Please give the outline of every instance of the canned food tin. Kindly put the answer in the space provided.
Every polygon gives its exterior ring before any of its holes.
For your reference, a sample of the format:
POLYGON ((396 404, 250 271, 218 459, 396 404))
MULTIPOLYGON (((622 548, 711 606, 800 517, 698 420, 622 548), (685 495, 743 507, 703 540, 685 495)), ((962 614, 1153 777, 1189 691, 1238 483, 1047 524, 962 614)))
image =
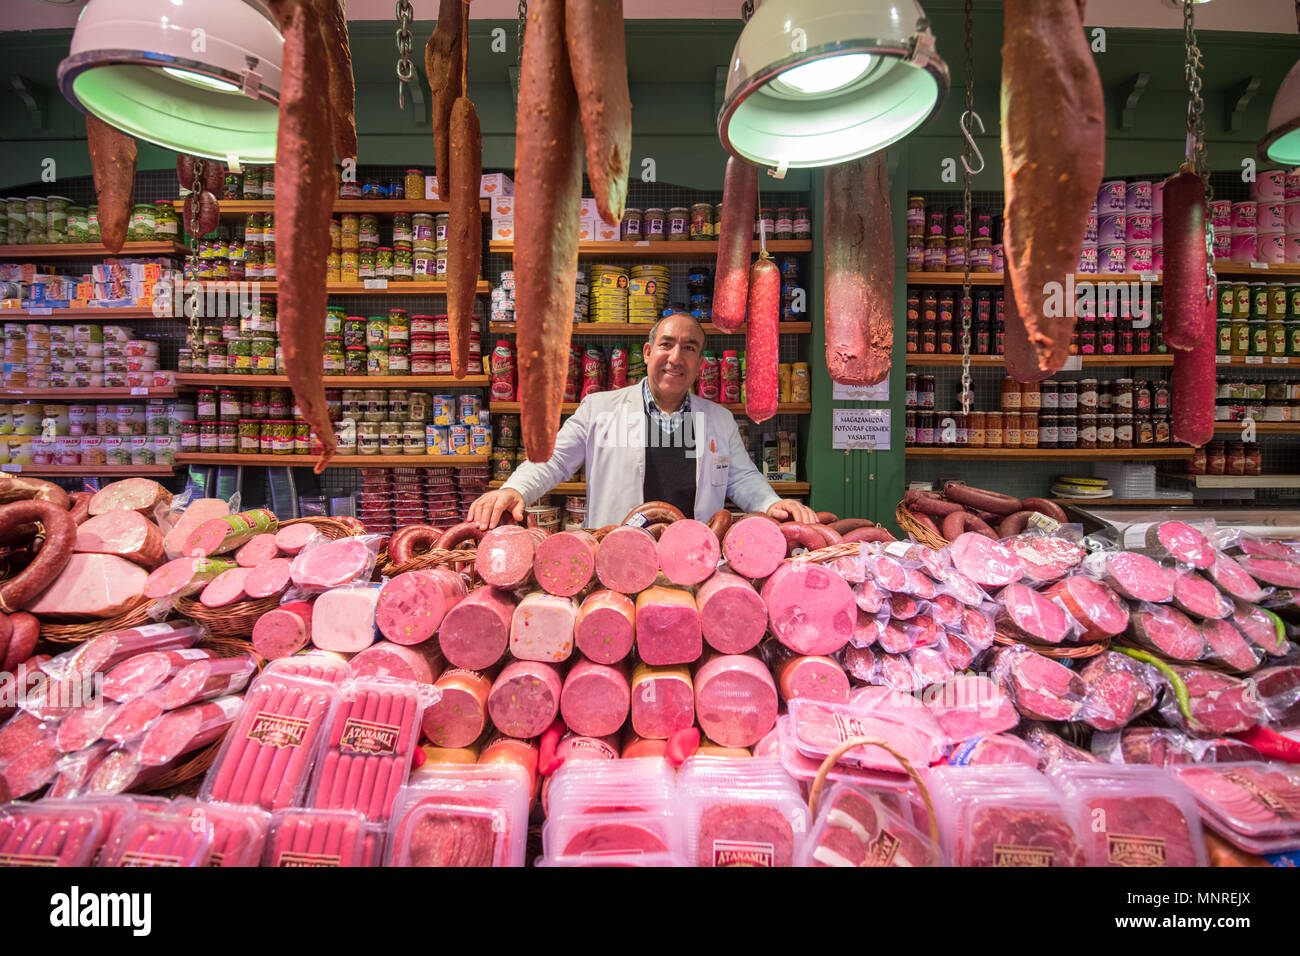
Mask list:
POLYGON ((449 426, 453 424, 456 414, 455 396, 447 395, 434 395, 432 402, 432 421, 435 426, 449 426))
POLYGON ((469 425, 479 425, 481 416, 481 398, 476 394, 462 394, 459 398, 459 411, 458 420, 460 424, 469 425))
POLYGON ((425 429, 426 439, 426 453, 432 455, 445 455, 450 454, 449 448, 450 444, 449 426, 441 425, 427 425, 425 429))
POLYGON ((470 455, 470 441, 469 426, 461 425, 452 425, 449 429, 450 454, 459 455, 470 455))
POLYGON ((489 455, 491 451, 491 434, 490 427, 485 425, 469 425, 470 435, 470 453, 474 455, 489 455))

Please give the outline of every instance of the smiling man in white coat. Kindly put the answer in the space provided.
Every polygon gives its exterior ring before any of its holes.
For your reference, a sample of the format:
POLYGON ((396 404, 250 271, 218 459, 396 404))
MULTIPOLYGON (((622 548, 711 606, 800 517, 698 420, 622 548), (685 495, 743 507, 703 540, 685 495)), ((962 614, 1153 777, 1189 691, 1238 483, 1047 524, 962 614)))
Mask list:
POLYGON ((472 504, 467 518, 485 529, 495 527, 506 511, 522 522, 524 508, 587 465, 587 527, 595 528, 620 523, 628 513, 645 501, 664 501, 699 520, 706 520, 730 499, 744 511, 765 513, 775 518, 816 524, 816 513, 797 500, 781 499, 750 460, 732 413, 723 406, 690 393, 701 365, 705 338, 701 325, 687 313, 672 313, 653 326, 645 351, 647 378, 634 386, 590 394, 558 431, 553 456, 545 463, 525 462, 500 489, 486 493, 472 504))

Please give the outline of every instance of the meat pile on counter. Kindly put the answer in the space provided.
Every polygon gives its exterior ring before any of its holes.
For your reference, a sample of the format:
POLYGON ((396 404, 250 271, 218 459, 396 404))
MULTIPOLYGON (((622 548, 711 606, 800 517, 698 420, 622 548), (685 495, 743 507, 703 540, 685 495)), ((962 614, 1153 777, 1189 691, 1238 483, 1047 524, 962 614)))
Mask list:
MULTIPOLYGON (((113 865, 524 865, 528 824, 543 821, 541 866, 623 862, 670 865, 1202 865, 1207 857, 1202 822, 1246 854, 1300 849, 1300 743, 1300 656, 1287 635, 1300 621, 1300 561, 1288 548, 1225 530, 1170 521, 1127 529, 1118 547, 1087 550, 1067 526, 1048 533, 1031 526, 1001 540, 967 531, 941 549, 888 540, 847 541, 805 560, 797 553, 841 536, 793 532, 760 514, 701 523, 645 506, 616 528, 550 534, 532 527, 404 529, 400 541, 362 533, 330 540, 308 521, 281 525, 269 510, 229 514, 226 503, 206 498, 181 509, 138 478, 110 485, 88 502, 63 569, 24 602, 39 627, 74 609, 108 619, 143 594, 156 622, 108 630, 51 657, 33 655, 35 637, 20 637, 35 687, 0 731, 0 791, 15 802, 0 810, 0 853, 7 861, 113 865), (161 786, 203 747, 220 747, 195 799, 127 796, 161 786), (473 567, 405 570, 423 547, 462 548, 477 537, 473 567), (251 641, 212 641, 203 621, 248 615, 251 641), (824 758, 841 752, 811 813, 805 801, 824 758), (898 760, 920 772, 934 801, 936 834, 917 787, 898 760), (889 746, 851 745, 860 736, 889 746)), ((11 630, 28 636, 32 625, 15 613, 11 630)))

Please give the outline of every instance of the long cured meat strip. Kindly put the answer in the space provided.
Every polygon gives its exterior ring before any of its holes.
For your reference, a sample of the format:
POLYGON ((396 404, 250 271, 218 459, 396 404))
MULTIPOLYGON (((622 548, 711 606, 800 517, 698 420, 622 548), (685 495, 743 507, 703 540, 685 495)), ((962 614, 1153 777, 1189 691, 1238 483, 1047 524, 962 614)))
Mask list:
POLYGON ((757 424, 773 417, 777 411, 779 396, 779 314, 780 277, 778 268, 765 252, 751 266, 748 294, 748 314, 746 332, 747 377, 745 406, 748 417, 757 424))
POLYGON ((564 7, 564 26, 568 56, 579 105, 586 146, 587 172, 600 217, 612 227, 621 224, 626 200, 631 154, 632 123, 621 0, 566 0, 564 7))
POLYGON ((579 110, 565 43, 564 0, 536 0, 529 8, 517 113, 515 222, 517 239, 515 256, 517 329, 523 440, 531 462, 546 462, 553 453, 568 367, 576 275, 582 191, 582 152, 579 110))
MULTIPOLYGON (((1212 439, 1215 432, 1216 378, 1217 337, 1210 333, 1190 351, 1174 351, 1172 386, 1177 397, 1172 415, 1172 432, 1174 440, 1196 446, 1203 446, 1212 439)), ((1201 304, 1203 311, 1210 314, 1208 321, 1212 330, 1214 321, 1212 314, 1216 306, 1213 301, 1205 302, 1203 292, 1201 304)))
MULTIPOLYGON (((462 44, 461 80, 462 93, 452 107, 450 123, 450 169, 449 264, 447 276, 447 293, 452 371, 458 380, 466 375, 469 362, 469 344, 476 300, 476 286, 481 264, 482 240, 482 216, 479 203, 479 189, 482 170, 482 140, 477 112, 467 93, 468 43, 462 44)), ((468 3, 462 5, 463 12, 462 33, 468 35, 468 3)))
MULTIPOLYGON (((1037 382, 1050 377, 1054 372, 1039 367, 1038 353, 1031 342, 1017 306, 1009 272, 1004 275, 1004 362, 1008 376, 1019 382, 1037 382)), ((1004 249, 1010 229, 1004 224, 1004 249)))
POLYGON ((92 114, 86 114, 86 126, 94 181, 98 204, 98 218, 102 243, 112 253, 120 252, 126 240, 131 213, 138 150, 136 140, 92 114))
POLYGON ((1085 222, 1101 181, 1104 166, 1105 124, 1103 89, 1084 31, 1079 0, 1008 0, 1004 4, 1004 41, 1002 50, 1001 137, 1006 195, 1004 249, 1018 308, 1040 368, 1051 373, 1061 368, 1067 359, 1074 325, 1074 315, 1045 316, 1045 299, 1075 271, 1084 236, 1085 222))
POLYGON ((863 387, 881 382, 889 372, 892 352, 894 317, 893 285, 894 261, 886 156, 883 151, 824 170, 824 268, 826 287, 824 311, 827 368, 833 382, 863 387))
POLYGON ((757 167, 738 157, 728 157, 724 179, 723 204, 720 225, 711 316, 713 322, 725 332, 737 332, 744 323, 748 300, 748 286, 759 172, 757 167))
POLYGON ((462 30, 461 0, 440 0, 437 24, 425 47, 425 66, 432 97, 432 123, 435 146, 435 169, 437 181, 438 199, 450 202, 450 132, 453 103, 462 95, 461 78, 461 58, 462 30))
POLYGON ((319 23, 324 16, 323 0, 274 0, 272 6, 284 35, 283 74, 277 143, 280 170, 275 201, 280 267, 279 317, 286 370, 296 402, 323 448, 314 470, 319 475, 334 454, 336 444, 323 386, 324 319, 326 312, 326 262, 330 249, 330 220, 335 192, 331 137, 331 106, 328 97, 322 96, 318 84, 328 70, 328 59, 319 23))
POLYGON ((1213 296, 1207 297, 1205 212, 1206 196, 1204 181, 1185 162, 1179 171, 1164 181, 1164 256, 1163 291, 1165 309, 1162 336, 1170 348, 1179 351, 1192 351, 1214 334, 1215 312, 1206 305, 1213 301, 1213 296))
POLYGON ((331 124, 334 151, 339 160, 357 157, 358 146, 355 119, 355 86, 344 0, 325 0, 327 9, 321 20, 320 25, 329 63, 329 98, 332 111, 331 124))

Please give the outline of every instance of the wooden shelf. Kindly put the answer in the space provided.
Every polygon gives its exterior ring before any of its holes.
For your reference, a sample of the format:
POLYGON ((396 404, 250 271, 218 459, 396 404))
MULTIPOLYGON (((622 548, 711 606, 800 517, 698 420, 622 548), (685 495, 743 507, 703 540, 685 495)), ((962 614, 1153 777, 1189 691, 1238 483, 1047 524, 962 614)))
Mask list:
MULTIPOLYGON (((1265 422, 1257 421, 1254 427, 1257 434, 1279 434, 1300 435, 1300 422, 1265 422)), ((1233 432, 1240 433, 1243 427, 1241 422, 1237 421, 1215 422, 1216 433, 1229 433, 1233 432)))
POLYGON ((100 476, 123 477, 143 476, 154 477, 169 477, 174 474, 175 466, 161 465, 51 465, 7 464, 0 467, 0 471, 25 475, 46 476, 100 476))
MULTIPOLYGON (((490 377, 485 375, 468 375, 463 379, 457 379, 451 376, 324 376, 325 388, 352 388, 356 387, 385 388, 436 388, 447 387, 478 388, 490 386, 490 377)), ((177 375, 177 386, 230 387, 234 386, 253 387, 289 387, 288 376, 276 375, 214 375, 185 373, 177 375)))
POLYGON ((1251 264, 1239 263, 1226 260, 1215 260, 1215 276, 1228 277, 1265 277, 1269 276, 1290 277, 1300 277, 1300 264, 1282 264, 1272 265, 1260 263, 1257 267, 1251 264))
MULTIPOLYGON (((812 486, 807 482, 789 482, 775 481, 769 483, 776 493, 797 494, 806 494, 810 492, 812 486)), ((560 482, 546 494, 563 494, 586 495, 586 481, 581 481, 560 482)), ((503 482, 499 480, 493 480, 488 483, 490 488, 498 488, 502 486, 503 482)))
POLYGON ((85 307, 81 308, 42 309, 0 309, 0 321, 11 321, 21 319, 39 319, 44 322, 53 321, 84 321, 88 319, 98 321, 110 322, 160 318, 169 319, 174 317, 167 315, 157 317, 151 308, 106 308, 85 307))
MULTIPOLYGON (((1078 356, 1083 366, 1106 367, 1146 367, 1169 366, 1173 364, 1173 353, 1147 353, 1127 355, 1092 355, 1078 356)), ((961 365, 961 354, 933 354, 907 353, 906 366, 911 367, 944 367, 961 365)), ((1004 367, 1004 355, 971 355, 971 363, 972 367, 1004 367)))
MULTIPOLYGON (((1248 277, 1264 278, 1271 277, 1300 277, 1300 264, 1256 265, 1233 262, 1228 260, 1216 260, 1214 267, 1217 277, 1226 279, 1248 277)), ((963 272, 909 272, 906 280, 908 285, 961 286, 963 282, 963 272)), ((1162 273, 1140 274, 1084 274, 1076 273, 1073 279, 1077 283, 1085 281, 1096 283, 1127 283, 1147 281, 1161 282, 1162 273)), ((971 284, 979 286, 1002 286, 1005 273, 971 273, 971 284)))
MULTIPOLYGON (((335 454, 326 468, 468 466, 489 464, 489 457, 480 455, 375 455, 335 454)), ((279 467, 305 467, 314 468, 317 460, 316 455, 212 454, 176 454, 175 459, 177 465, 237 465, 279 467)))
POLYGON ((16 259, 20 260, 33 259, 96 258, 148 256, 185 256, 189 249, 179 242, 167 241, 127 241, 120 252, 114 253, 99 243, 23 245, 0 245, 0 260, 16 259))
POLYGON ((1119 449, 981 448, 957 447, 906 447, 907 458, 964 459, 1003 459, 1052 461, 1092 459, 1183 459, 1192 457, 1193 449, 1189 447, 1174 447, 1119 449))
POLYGON ((129 388, 22 388, 0 387, 0 397, 8 398, 82 400, 87 401, 93 400, 165 398, 175 397, 177 393, 175 386, 145 387, 142 392, 129 388))
MULTIPOLYGON (((333 213, 358 213, 363 212, 386 213, 406 212, 449 213, 449 204, 438 200, 412 199, 390 200, 336 199, 332 207, 333 213)), ((275 199, 251 200, 222 199, 219 203, 221 219, 234 218, 258 212, 274 213, 275 199)), ((481 212, 488 212, 490 208, 490 199, 480 199, 481 212)), ((183 212, 184 199, 177 199, 172 202, 178 213, 183 212)))
MULTIPOLYGON (((629 336, 648 335, 653 323, 608 323, 577 323, 572 326, 573 335, 618 336, 629 336)), ((779 334, 810 334, 812 330, 812 322, 780 322, 779 334)), ((517 328, 515 323, 492 322, 489 327, 492 334, 516 334, 517 328)), ((712 323, 703 323, 703 328, 707 335, 745 335, 744 326, 734 332, 727 332, 712 323)))
MULTIPOLYGON (((334 282, 326 284, 328 294, 372 295, 384 296, 433 294, 444 296, 447 292, 447 282, 389 281, 385 288, 367 288, 364 282, 334 282)), ((278 282, 274 280, 246 279, 209 279, 205 280, 185 280, 182 291, 187 291, 191 282, 198 282, 204 291, 224 292, 238 294, 246 291, 250 294, 273 295, 278 294, 278 282)), ((476 285, 476 293, 490 293, 491 285, 485 280, 480 280, 476 285)))
MULTIPOLYGON (((777 411, 777 415, 805 415, 811 413, 811 403, 779 403, 777 411)), ((489 411, 493 414, 521 414, 522 405, 518 402, 490 402, 489 411)), ((561 414, 571 414, 576 411, 580 403, 572 402, 566 402, 561 405, 561 414)), ((724 407, 735 413, 744 413, 745 407, 743 403, 725 403, 724 407)))
MULTIPOLYGON (((718 242, 711 240, 677 240, 650 242, 646 241, 632 242, 613 241, 601 242, 579 242, 579 256, 613 256, 643 258, 674 257, 681 258, 715 258, 718 250, 718 242)), ((767 242, 768 253, 804 253, 812 251, 812 240, 772 240, 767 242)), ((488 244, 490 252, 506 255, 513 255, 514 241, 493 241, 488 244)), ((759 251, 759 243, 755 241, 752 247, 754 252, 759 251)))
POLYGON ((1216 355, 1216 365, 1220 367, 1227 366, 1249 367, 1263 370, 1271 367, 1292 368, 1300 367, 1300 357, 1294 356, 1258 356, 1216 355))
POLYGON ((1300 475, 1277 474, 1253 476, 1175 474, 1168 476, 1189 482, 1197 488, 1208 489, 1261 489, 1284 488, 1300 488, 1300 475))
POLYGON ((1154 507, 1174 505, 1184 505, 1191 506, 1195 504, 1193 498, 1062 498, 1054 497, 1049 499, 1061 505, 1072 505, 1082 507, 1106 507, 1127 506, 1154 507))

